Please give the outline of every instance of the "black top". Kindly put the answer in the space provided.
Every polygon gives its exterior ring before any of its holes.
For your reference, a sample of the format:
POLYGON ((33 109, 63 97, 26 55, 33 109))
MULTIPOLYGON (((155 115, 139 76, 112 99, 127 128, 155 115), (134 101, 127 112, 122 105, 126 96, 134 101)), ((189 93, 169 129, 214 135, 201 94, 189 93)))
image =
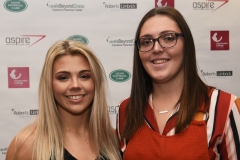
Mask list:
POLYGON ((70 154, 65 148, 64 150, 64 160, 78 160, 70 154))
MULTIPOLYGON (((66 149, 64 149, 64 160, 78 160, 70 154, 66 149)), ((101 158, 101 160, 109 160, 103 156, 103 155, 101 154, 102 157, 101 158), (102 158, 103 157, 103 158, 102 158)), ((97 160, 96 158, 95 160, 97 160)))

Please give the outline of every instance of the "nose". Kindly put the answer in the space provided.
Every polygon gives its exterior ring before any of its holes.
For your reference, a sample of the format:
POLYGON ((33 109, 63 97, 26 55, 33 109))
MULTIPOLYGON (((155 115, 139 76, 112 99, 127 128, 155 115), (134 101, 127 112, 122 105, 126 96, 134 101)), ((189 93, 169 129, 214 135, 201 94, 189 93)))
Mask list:
POLYGON ((70 86, 71 91, 72 90, 80 90, 81 88, 81 84, 78 78, 72 78, 70 86))
POLYGON ((163 50, 162 46, 161 46, 159 41, 157 40, 155 40, 153 48, 153 52, 162 52, 163 50))

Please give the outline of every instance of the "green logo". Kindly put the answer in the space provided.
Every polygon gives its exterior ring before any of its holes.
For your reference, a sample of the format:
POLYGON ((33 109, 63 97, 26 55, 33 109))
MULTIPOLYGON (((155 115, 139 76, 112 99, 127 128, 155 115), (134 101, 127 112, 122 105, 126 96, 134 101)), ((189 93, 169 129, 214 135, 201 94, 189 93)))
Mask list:
POLYGON ((79 35, 74 35, 69 37, 68 36, 67 40, 71 40, 78 41, 82 43, 87 45, 89 41, 88 40, 86 37, 79 35))
POLYGON ((127 81, 131 78, 131 74, 127 71, 125 70, 120 69, 112 71, 109 75, 109 77, 112 81, 119 82, 123 82, 127 81))
POLYGON ((7 0, 4 4, 5 9, 11 12, 21 12, 27 9, 28 6, 26 2, 22 0, 7 0))

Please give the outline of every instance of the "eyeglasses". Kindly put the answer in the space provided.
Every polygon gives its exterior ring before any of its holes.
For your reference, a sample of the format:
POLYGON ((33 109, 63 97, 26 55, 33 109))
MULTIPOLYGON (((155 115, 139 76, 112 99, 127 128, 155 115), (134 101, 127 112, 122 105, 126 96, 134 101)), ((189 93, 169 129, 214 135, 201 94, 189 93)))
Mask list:
POLYGON ((159 45, 163 48, 170 48, 175 46, 177 42, 179 36, 185 37, 184 36, 182 33, 178 33, 172 32, 171 33, 167 33, 163 34, 159 37, 154 39, 155 38, 150 38, 146 37, 140 38, 137 40, 135 42, 138 48, 141 52, 146 52, 150 51, 154 48, 155 44, 155 41, 158 41, 159 45))

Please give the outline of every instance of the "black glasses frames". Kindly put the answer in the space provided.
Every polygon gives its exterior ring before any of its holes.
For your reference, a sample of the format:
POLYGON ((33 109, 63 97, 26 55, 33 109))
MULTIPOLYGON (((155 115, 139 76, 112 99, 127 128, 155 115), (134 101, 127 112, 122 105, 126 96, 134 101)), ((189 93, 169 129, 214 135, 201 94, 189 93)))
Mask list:
POLYGON ((138 49, 142 52, 146 52, 150 51, 154 48, 156 40, 162 48, 169 48, 174 47, 177 43, 178 38, 179 36, 184 37, 184 34, 180 33, 173 32, 169 32, 161 35, 157 38, 148 38, 142 37, 144 38, 139 38, 139 39, 135 41, 135 45, 136 44, 138 49))

